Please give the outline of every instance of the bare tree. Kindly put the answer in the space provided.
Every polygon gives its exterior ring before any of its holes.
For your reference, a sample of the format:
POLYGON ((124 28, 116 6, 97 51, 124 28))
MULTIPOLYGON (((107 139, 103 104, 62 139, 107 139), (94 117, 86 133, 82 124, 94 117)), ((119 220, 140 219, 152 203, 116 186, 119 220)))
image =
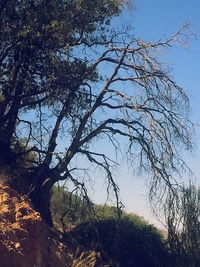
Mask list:
MULTIPOLYGON (((133 167, 150 173, 151 197, 161 188, 173 188, 173 174, 183 168, 185 164, 180 156, 180 145, 188 150, 191 146, 190 130, 192 125, 188 119, 189 103, 185 91, 171 78, 166 66, 159 61, 159 52, 161 48, 170 47, 180 42, 184 34, 185 27, 166 40, 161 40, 155 43, 150 43, 134 37, 129 37, 126 33, 117 34, 113 31, 110 35, 101 37, 96 24, 100 25, 105 18, 92 17, 95 28, 90 30, 91 22, 87 22, 87 28, 76 29, 77 33, 73 36, 69 36, 64 40, 63 33, 55 21, 49 26, 54 35, 52 41, 47 33, 45 47, 31 31, 22 33, 20 48, 16 49, 14 54, 10 56, 12 49, 7 42, 1 49, 2 74, 1 78, 0 125, 0 136, 1 150, 0 157, 2 164, 10 164, 22 158, 30 161, 29 153, 35 154, 31 158, 32 164, 26 167, 26 177, 22 180, 27 186, 26 190, 29 194, 36 208, 50 221, 48 210, 48 199, 49 191, 56 182, 69 179, 87 194, 87 188, 83 182, 77 178, 76 174, 79 167, 74 158, 80 156, 104 170, 107 178, 108 189, 112 186, 119 206, 118 193, 119 189, 113 176, 113 168, 117 163, 115 159, 109 157, 107 151, 98 151, 94 145, 99 142, 111 144, 114 150, 125 155, 133 167), (25 143, 24 148, 17 152, 12 148, 23 139, 25 143), (37 46, 42 45, 38 50, 34 50, 36 41, 37 46), (60 35, 57 41, 57 31, 60 35), (67 40, 67 46, 62 43, 67 40)), ((107 1, 111 5, 107 17, 118 12, 117 5, 112 6, 115 1, 107 1)), ((82 6, 77 9, 84 8, 85 0, 82 6)), ((89 14, 86 9, 82 9, 85 13, 89 14)))

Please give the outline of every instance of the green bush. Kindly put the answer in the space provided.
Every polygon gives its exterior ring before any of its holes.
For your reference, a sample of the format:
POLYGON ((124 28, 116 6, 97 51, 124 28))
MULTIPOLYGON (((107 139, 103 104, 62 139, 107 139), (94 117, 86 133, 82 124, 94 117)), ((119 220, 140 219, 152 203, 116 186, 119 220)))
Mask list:
POLYGON ((130 266, 141 267, 161 267, 170 266, 170 259, 166 244, 160 232, 141 217, 134 214, 129 214, 122 211, 120 219, 119 220, 117 208, 105 205, 94 205, 92 211, 86 204, 83 198, 75 194, 71 194, 62 188, 54 187, 52 192, 51 203, 51 208, 54 221, 57 225, 67 231, 66 238, 71 238, 75 247, 79 247, 84 255, 91 250, 100 255, 101 263, 106 265, 115 267, 119 266, 126 267, 130 266))
POLYGON ((89 219, 91 216, 91 207, 87 205, 86 201, 82 198, 76 194, 73 194, 67 191, 62 187, 58 187, 54 186, 51 192, 51 211, 53 220, 55 225, 62 228, 64 230, 70 229, 72 227, 80 223, 82 223, 89 219))
POLYGON ((120 220, 108 219, 92 222, 86 222, 78 226, 69 233, 76 240, 78 244, 88 250, 92 249, 100 253, 109 266, 122 266, 126 267, 130 266, 141 267, 170 266, 169 255, 164 241, 156 228, 151 225, 145 224, 138 224, 135 221, 128 218, 124 218, 120 220))

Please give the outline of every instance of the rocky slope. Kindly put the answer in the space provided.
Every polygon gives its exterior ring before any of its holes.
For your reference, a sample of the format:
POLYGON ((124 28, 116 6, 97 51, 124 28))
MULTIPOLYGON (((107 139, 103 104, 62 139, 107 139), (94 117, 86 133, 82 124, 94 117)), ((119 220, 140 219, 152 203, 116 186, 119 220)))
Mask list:
POLYGON ((65 252, 66 248, 58 239, 55 233, 47 227, 41 218, 40 214, 33 209, 28 198, 20 196, 16 191, 4 185, 0 185, 0 266, 9 267, 15 266, 26 267, 33 266, 37 267, 54 266, 70 266, 70 260, 65 252))

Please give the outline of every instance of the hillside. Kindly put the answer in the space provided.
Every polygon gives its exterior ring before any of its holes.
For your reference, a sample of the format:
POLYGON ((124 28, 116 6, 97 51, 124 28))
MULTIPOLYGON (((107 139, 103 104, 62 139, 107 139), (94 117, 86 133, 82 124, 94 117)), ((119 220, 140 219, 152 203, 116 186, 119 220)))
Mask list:
POLYGON ((33 209, 30 201, 27 196, 21 196, 14 190, 7 186, 0 185, 0 266, 9 267, 40 267, 67 266, 74 267, 81 266, 85 267, 110 266, 132 266, 134 261, 136 266, 146 266, 148 260, 148 266, 160 266, 161 260, 167 256, 163 243, 155 228, 150 225, 141 225, 132 221, 127 218, 119 222, 115 221, 113 218, 97 221, 90 221, 77 225, 73 230, 62 233, 47 226, 38 212, 33 209))
POLYGON ((6 186, 0 185, 0 256, 1 254, 0 262, 0 266, 9 266, 7 267, 16 266, 24 267, 31 266, 67 266, 67 259, 64 253, 64 245, 58 241, 56 234, 52 232, 42 220, 38 212, 34 211, 28 198, 20 196, 16 191, 6 186))
POLYGON ((42 219, 39 213, 33 209, 29 199, 25 196, 21 196, 14 190, 9 187, 0 184, 0 266, 7 267, 54 267, 70 267, 85 266, 89 267, 104 266, 103 262, 99 253, 92 250, 87 250, 77 244, 75 237, 73 240, 68 236, 70 235, 64 236, 59 232, 54 229, 49 228, 42 219))

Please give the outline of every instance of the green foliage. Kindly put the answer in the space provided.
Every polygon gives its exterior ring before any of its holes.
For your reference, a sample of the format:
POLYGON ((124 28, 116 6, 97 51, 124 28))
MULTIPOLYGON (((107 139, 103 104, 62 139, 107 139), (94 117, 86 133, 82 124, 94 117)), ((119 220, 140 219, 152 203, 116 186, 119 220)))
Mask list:
POLYGON ((26 187, 31 184, 31 182, 26 180, 30 179, 29 176, 32 172, 37 163, 37 155, 34 151, 29 151, 30 149, 27 145, 27 140, 25 139, 13 139, 12 145, 11 148, 11 152, 12 158, 11 156, 9 164, 0 164, 0 177, 1 183, 6 184, 18 190, 23 194, 27 194, 31 189, 26 187))
POLYGON ((118 210, 117 208, 113 206, 103 205, 95 205, 94 208, 95 213, 97 221, 98 220, 110 219, 112 218, 116 219, 118 216, 118 210))
POLYGON ((118 221, 113 219, 107 219, 94 222, 87 222, 79 225, 69 233, 77 242, 81 246, 83 246, 87 251, 92 249, 100 253, 104 261, 110 266, 122 266, 126 267, 131 266, 141 267, 170 266, 169 257, 168 252, 162 239, 155 227, 147 224, 143 225, 139 225, 134 221, 124 218, 118 221))
MULTIPOLYGON (((81 197, 75 194, 71 194, 62 188, 54 187, 52 193, 51 204, 51 208, 56 226, 66 231, 67 229, 67 236, 70 236, 75 242, 77 246, 82 248, 78 257, 77 262, 83 262, 88 261, 88 257, 92 255, 89 251, 95 251, 96 255, 100 255, 100 263, 111 266, 146 266, 152 267, 157 266, 168 266, 170 258, 163 238, 159 231, 153 226, 149 224, 143 218, 133 214, 121 213, 121 219, 118 218, 118 211, 116 207, 112 207, 105 205, 94 205, 92 212, 81 197), (88 251, 88 256, 81 251, 88 251)), ((93 257, 93 261, 97 258, 93 257)))
POLYGON ((176 197, 176 202, 172 198, 168 203, 168 218, 169 245, 176 262, 176 266, 200 266, 200 189, 191 184, 187 187, 184 186, 176 197), (176 203, 173 207, 172 204, 173 200, 175 204, 176 203))
MULTIPOLYGON (((1 30, 0 39, 1 43, 0 48, 4 55, 2 58, 4 63, 0 66, 0 70, 4 80, 9 79, 10 72, 14 64, 20 63, 18 79, 15 82, 19 83, 23 78, 23 90, 18 95, 26 108, 33 108, 37 104, 38 97, 44 93, 48 99, 48 104, 52 99, 56 100, 60 97, 64 98, 69 90, 73 90, 77 88, 83 80, 97 80, 97 75, 94 70, 91 72, 88 60, 74 57, 72 53, 73 48, 82 44, 91 45, 96 42, 103 43, 107 38, 107 34, 106 25, 108 25, 112 16, 120 13, 120 5, 118 1, 84 1, 86 0, 78 1, 53 0, 47 1, 42 0, 34 1, 22 1, 8 0, 4 5, 0 14, 1 20, 1 30)), ((4 93, 4 86, 1 86, 0 93, 4 93)), ((11 89, 12 94, 16 92, 11 89)))
POLYGON ((52 189, 51 194, 51 210, 54 223, 59 227, 61 227, 63 230, 68 229, 74 226, 87 220, 91 217, 91 207, 88 206, 85 200, 76 194, 71 193, 67 191, 62 187, 58 187, 54 186, 52 189))
POLYGON ((113 219, 115 220, 119 219, 119 214, 120 212, 120 217, 128 221, 131 221, 138 225, 143 226, 149 223, 143 219, 143 218, 135 214, 127 213, 123 211, 118 211, 117 207, 105 205, 99 205, 88 203, 88 200, 83 197, 84 196, 79 195, 75 192, 69 193, 64 187, 60 187, 54 186, 51 192, 51 209, 54 221, 57 226, 67 228, 67 229, 71 227, 87 221, 96 220, 98 221, 108 219, 113 219))

